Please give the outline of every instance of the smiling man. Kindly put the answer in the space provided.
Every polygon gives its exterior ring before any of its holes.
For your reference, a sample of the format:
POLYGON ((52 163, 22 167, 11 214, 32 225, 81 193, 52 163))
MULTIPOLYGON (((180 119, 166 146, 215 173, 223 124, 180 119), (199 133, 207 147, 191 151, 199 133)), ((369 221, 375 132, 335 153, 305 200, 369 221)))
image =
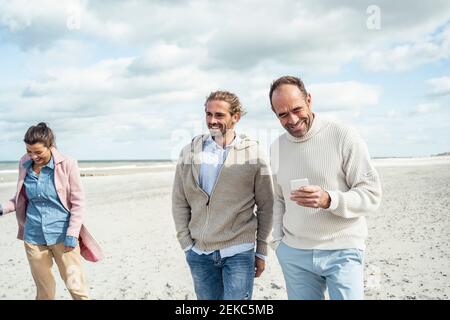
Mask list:
POLYGON ((181 152, 175 175, 172 197, 172 211, 179 242, 185 252, 187 261, 191 271, 197 298, 201 300, 234 300, 251 299, 254 279, 264 271, 267 252, 267 240, 272 227, 273 187, 268 162, 262 154, 257 141, 252 140, 243 135, 237 135, 234 129, 244 112, 237 95, 226 91, 211 92, 205 103, 205 117, 210 134, 197 136, 181 152))
POLYGON ((324 299, 324 292, 327 287, 330 299, 364 299, 363 272, 363 258, 367 233, 365 216, 378 208, 381 200, 381 189, 379 177, 371 163, 369 154, 365 144, 356 132, 349 127, 324 120, 312 111, 312 98, 299 78, 285 75, 272 83, 270 90, 270 100, 273 111, 287 132, 276 139, 271 148, 272 167, 275 193, 274 202, 273 240, 272 246, 275 250, 284 274, 289 299, 324 299), (291 190, 291 180, 308 179, 309 185, 291 190))

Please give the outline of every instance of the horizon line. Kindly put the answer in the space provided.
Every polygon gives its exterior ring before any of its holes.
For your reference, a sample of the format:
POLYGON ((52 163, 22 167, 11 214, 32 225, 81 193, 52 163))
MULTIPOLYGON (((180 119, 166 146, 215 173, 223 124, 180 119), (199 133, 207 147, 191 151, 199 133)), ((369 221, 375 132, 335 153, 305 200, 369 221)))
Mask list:
MULTIPOLYGON (((78 162, 112 162, 110 161, 119 162, 130 162, 147 161, 151 161, 172 162, 177 160, 169 159, 165 159, 159 158, 161 159, 77 159, 78 162)), ((399 158, 397 159, 404 158, 414 158, 433 157, 446 156, 450 156, 450 152, 446 152, 437 154, 430 155, 408 156, 375 156, 370 158, 373 159, 390 159, 399 158)), ((0 162, 10 162, 14 163, 19 161, 17 160, 0 160, 0 162)))

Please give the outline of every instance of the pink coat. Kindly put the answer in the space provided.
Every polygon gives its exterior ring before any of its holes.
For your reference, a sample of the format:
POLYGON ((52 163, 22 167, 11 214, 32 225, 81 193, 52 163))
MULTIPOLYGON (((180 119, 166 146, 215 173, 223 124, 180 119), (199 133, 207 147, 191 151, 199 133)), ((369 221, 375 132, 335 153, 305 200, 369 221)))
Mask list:
MULTIPOLYGON (((69 226, 67 232, 67 236, 72 236, 79 239, 81 255, 87 260, 95 262, 103 258, 102 250, 83 224, 84 210, 84 193, 82 187, 77 161, 61 154, 54 147, 51 150, 55 165, 55 173, 54 177, 55 187, 60 200, 63 205, 70 213, 69 226)), ((19 175, 16 195, 3 206, 3 214, 16 211, 16 216, 18 223, 18 239, 24 240, 24 228, 28 201, 24 187, 24 181, 27 172, 23 164, 31 158, 26 154, 20 159, 19 166, 19 175)))

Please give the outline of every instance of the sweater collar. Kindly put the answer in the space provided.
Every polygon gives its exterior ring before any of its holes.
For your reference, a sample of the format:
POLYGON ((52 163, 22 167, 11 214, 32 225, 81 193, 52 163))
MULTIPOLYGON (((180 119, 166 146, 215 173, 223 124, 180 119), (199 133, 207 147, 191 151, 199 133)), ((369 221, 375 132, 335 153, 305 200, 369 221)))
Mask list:
POLYGON ((312 124, 310 128, 306 134, 304 136, 300 137, 296 137, 292 135, 288 132, 286 130, 286 135, 287 139, 293 142, 303 142, 308 140, 314 136, 324 127, 326 123, 324 120, 317 116, 317 114, 313 113, 314 116, 312 124))

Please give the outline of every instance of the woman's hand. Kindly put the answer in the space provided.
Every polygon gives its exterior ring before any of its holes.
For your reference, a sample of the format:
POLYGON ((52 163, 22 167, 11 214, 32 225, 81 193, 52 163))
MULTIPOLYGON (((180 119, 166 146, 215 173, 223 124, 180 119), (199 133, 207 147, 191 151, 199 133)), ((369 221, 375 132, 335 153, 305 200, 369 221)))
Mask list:
POLYGON ((70 236, 66 236, 66 238, 64 242, 64 251, 67 252, 73 251, 78 245, 78 239, 75 237, 70 236))
POLYGON ((75 248, 76 247, 65 246, 64 248, 64 252, 69 252, 74 250, 75 248))

